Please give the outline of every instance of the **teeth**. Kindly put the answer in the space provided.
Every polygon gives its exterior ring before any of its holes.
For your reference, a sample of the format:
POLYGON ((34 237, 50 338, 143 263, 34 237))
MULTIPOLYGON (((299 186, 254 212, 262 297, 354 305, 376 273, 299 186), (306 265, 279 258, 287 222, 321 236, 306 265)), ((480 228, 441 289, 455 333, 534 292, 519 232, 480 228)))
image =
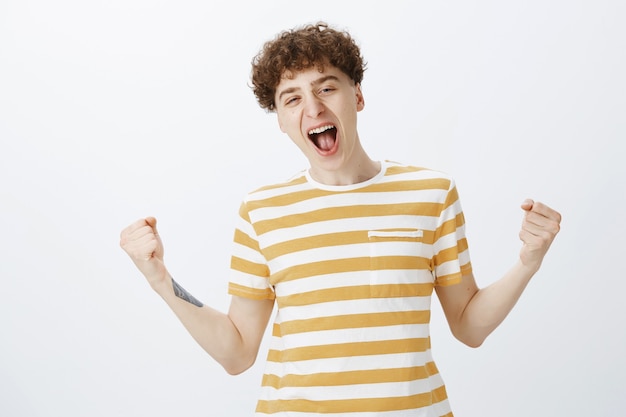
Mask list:
POLYGON ((309 135, 318 134, 330 129, 334 128, 334 126, 332 125, 328 125, 320 127, 310 130, 308 133, 309 135))

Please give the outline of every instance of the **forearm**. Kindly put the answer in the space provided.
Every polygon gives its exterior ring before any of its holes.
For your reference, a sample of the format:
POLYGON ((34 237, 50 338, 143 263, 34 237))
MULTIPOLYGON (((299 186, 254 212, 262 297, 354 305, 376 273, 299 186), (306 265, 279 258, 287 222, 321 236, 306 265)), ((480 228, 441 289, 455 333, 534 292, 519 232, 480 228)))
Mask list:
POLYGON ((261 300, 250 300, 233 296, 228 315, 204 305, 173 280, 163 262, 163 246, 156 227, 156 218, 149 217, 135 222, 123 230, 120 236, 120 245, 128 254, 133 262, 144 276, 151 287, 161 296, 201 347, 231 374, 241 373, 254 363, 274 303, 273 299, 261 300))
POLYGON ((459 285, 437 286, 436 290, 451 329, 455 337, 467 345, 474 347, 480 346, 491 332, 506 318, 520 297, 532 277, 538 270, 549 247, 560 229, 561 215, 546 205, 526 199, 521 206, 525 212, 519 237, 523 243, 518 261, 502 278, 483 289, 479 289, 471 272, 464 274, 459 285))
POLYGON ((480 346, 489 335, 500 325, 516 304, 537 269, 528 267, 518 261, 505 275, 490 285, 477 291, 470 300, 462 314, 454 332, 456 337, 468 345, 474 347, 480 346))
POLYGON ((238 329, 228 315, 203 304, 185 290, 175 281, 170 277, 162 285, 153 288, 163 299, 172 310, 190 334, 201 347, 230 373, 235 374, 242 372, 252 364, 256 357, 256 350, 250 351, 247 347, 238 329))

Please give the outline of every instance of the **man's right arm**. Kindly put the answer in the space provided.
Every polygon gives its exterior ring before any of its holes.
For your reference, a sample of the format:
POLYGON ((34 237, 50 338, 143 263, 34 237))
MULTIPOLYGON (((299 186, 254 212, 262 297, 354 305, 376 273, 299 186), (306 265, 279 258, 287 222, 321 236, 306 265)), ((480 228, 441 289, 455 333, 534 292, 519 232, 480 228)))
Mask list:
POLYGON ((257 356, 261 341, 273 308, 273 300, 254 300, 233 296, 228 314, 223 313, 201 303, 192 296, 171 277, 163 262, 163 246, 156 228, 156 219, 150 217, 145 219, 141 219, 124 229, 121 234, 120 244, 146 278, 151 287, 158 293, 173 311, 194 339, 230 374, 238 374, 249 368, 254 362, 257 356))

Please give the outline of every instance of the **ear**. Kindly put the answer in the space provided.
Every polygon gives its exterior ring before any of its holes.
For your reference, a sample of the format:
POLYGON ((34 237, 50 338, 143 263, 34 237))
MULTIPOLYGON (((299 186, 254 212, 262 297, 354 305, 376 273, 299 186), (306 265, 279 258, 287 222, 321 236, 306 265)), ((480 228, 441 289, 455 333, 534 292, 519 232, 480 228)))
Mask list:
POLYGON ((363 110, 365 104, 363 95, 360 84, 356 84, 355 86, 356 92, 356 104, 357 112, 363 110))

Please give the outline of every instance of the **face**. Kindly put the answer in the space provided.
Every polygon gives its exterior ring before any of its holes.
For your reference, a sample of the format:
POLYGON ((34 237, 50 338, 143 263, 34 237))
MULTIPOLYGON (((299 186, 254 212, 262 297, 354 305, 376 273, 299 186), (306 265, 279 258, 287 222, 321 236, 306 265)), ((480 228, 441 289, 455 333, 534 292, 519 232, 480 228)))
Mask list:
POLYGON ((284 75, 276 91, 275 102, 280 129, 287 134, 306 156, 311 166, 310 173, 318 181, 329 184, 340 182, 339 178, 346 178, 354 175, 367 157, 361 146, 357 131, 357 113, 365 107, 360 85, 354 83, 345 73, 330 65, 325 65, 322 73, 315 67, 301 71, 284 75))

